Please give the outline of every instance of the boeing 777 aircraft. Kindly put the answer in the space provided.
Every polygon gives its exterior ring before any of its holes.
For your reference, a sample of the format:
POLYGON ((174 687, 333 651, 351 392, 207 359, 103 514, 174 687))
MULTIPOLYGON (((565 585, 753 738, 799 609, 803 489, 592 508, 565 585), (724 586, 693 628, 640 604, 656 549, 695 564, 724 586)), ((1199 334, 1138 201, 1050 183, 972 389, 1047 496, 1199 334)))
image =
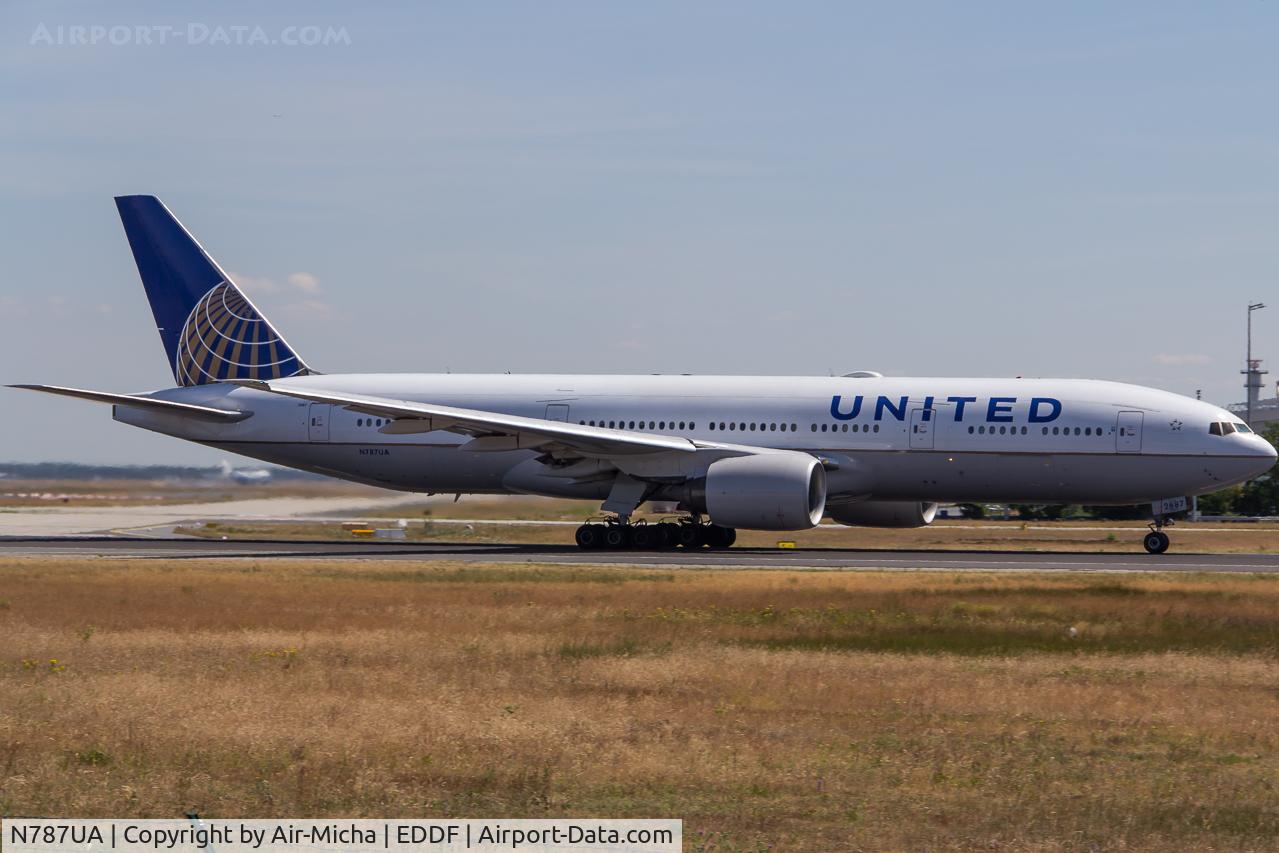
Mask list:
POLYGON ((1148 552, 1163 553, 1170 542, 1163 528, 1189 495, 1208 493, 1256 476, 1272 467, 1277 451, 1238 418, 1215 406, 1163 391, 1107 381, 1034 379, 892 378, 866 371, 839 377, 381 374, 325 374, 311 368, 156 197, 126 196, 115 199, 177 386, 149 393, 118 394, 42 385, 13 386, 110 403, 118 421, 257 459, 392 489, 438 493, 528 494, 601 501, 610 521, 580 526, 575 537, 581 548, 729 547, 737 529, 796 530, 814 527, 826 516, 848 525, 907 527, 929 524, 939 502, 1152 504, 1153 524, 1143 543, 1148 552), (640 504, 673 501, 685 515, 679 522, 649 525, 630 522, 640 504))

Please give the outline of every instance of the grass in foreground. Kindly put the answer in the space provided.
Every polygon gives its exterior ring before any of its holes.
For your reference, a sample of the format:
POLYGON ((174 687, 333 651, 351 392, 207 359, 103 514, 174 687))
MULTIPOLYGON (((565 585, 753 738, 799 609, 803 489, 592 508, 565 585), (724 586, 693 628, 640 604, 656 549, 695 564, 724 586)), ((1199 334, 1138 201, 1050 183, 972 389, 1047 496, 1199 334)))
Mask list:
POLYGON ((432 564, 24 560, 0 565, 0 813, 171 816, 193 807, 210 816, 683 816, 691 850, 981 849, 1056 850, 1277 849, 1279 835, 1279 579, 1263 576, 1157 576, 721 573, 432 564))

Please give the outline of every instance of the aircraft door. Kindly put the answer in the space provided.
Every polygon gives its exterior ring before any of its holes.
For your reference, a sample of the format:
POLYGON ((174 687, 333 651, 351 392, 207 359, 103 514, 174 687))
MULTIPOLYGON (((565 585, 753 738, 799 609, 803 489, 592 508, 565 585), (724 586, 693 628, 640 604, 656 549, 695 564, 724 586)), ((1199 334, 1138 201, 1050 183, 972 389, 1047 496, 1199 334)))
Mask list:
POLYGON ((555 421, 564 422, 568 421, 570 406, 567 404, 548 404, 546 408, 545 419, 555 421))
POLYGON ((937 414, 936 410, 926 409, 915 409, 911 411, 910 424, 910 449, 926 449, 930 450, 934 448, 934 429, 937 414))
POLYGON ((309 441, 314 442, 328 442, 330 437, 329 420, 331 404, 312 403, 309 408, 309 441))
POLYGON ((1125 411, 1118 414, 1116 428, 1116 451, 1120 453, 1137 453, 1141 451, 1142 439, 1143 412, 1125 411))

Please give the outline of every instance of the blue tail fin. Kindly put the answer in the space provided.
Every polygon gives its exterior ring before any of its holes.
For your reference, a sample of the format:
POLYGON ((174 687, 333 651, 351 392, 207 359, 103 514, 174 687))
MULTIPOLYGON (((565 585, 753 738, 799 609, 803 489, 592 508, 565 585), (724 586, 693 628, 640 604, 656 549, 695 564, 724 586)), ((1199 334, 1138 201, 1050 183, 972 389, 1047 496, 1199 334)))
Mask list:
POLYGON ((264 316, 252 304, 156 196, 118 196, 115 201, 177 383, 183 387, 236 379, 274 379, 312 373, 264 316))

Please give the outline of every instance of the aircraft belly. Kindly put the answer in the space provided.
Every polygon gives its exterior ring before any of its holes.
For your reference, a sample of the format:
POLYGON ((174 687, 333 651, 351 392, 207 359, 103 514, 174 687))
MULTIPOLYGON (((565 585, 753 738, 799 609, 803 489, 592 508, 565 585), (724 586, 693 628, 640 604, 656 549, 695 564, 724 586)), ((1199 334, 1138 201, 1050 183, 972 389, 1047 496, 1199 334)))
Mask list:
POLYGON ((988 501, 1023 503, 1099 503, 1136 504, 1168 496, 1212 491, 1228 484, 1229 476, 1223 468, 1214 482, 1205 468, 1205 460, 1200 457, 1103 454, 974 454, 916 451, 867 454, 857 458, 874 473, 874 498, 965 502, 988 501))

